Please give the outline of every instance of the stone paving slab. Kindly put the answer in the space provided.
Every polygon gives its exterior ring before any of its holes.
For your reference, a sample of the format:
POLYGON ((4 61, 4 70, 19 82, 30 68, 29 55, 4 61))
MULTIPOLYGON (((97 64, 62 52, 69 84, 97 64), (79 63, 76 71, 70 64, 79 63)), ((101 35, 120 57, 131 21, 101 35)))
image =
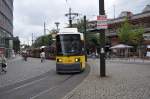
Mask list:
POLYGON ((116 61, 114 62, 118 61, 116 62, 122 62, 135 63, 146 63, 150 64, 150 59, 146 59, 134 58, 112 58, 105 60, 108 61, 113 61, 111 62, 116 61))
POLYGON ((107 77, 103 78, 100 78, 99 73, 99 60, 89 60, 89 63, 91 67, 91 71, 88 77, 79 85, 72 91, 66 95, 63 99, 150 99, 150 64, 142 64, 144 65, 138 64, 133 64, 117 62, 107 62, 106 65, 106 69, 107 77))

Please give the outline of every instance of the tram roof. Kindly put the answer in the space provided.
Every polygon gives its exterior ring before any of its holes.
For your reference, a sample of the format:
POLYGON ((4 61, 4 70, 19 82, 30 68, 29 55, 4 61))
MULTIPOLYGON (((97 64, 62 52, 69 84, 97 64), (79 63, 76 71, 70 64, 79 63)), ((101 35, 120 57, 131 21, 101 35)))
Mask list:
POLYGON ((79 30, 76 28, 64 28, 60 30, 58 34, 83 34, 77 31, 79 30))
POLYGON ((81 34, 79 35, 83 34, 79 32, 61 32, 57 33, 58 35, 65 34, 81 34))
POLYGON ((78 32, 78 29, 76 28, 63 28, 65 29, 61 29, 59 33, 57 33, 57 35, 66 34, 80 34, 82 41, 84 39, 83 34, 83 33, 78 32))
POLYGON ((79 34, 81 38, 81 40, 84 40, 83 33, 78 33, 80 32, 75 33, 69 32, 60 32, 62 33, 57 33, 57 35, 66 34, 66 35, 69 34, 79 34))
POLYGON ((63 32, 61 33, 66 32, 69 33, 67 32, 72 32, 77 33, 78 31, 78 29, 76 28, 64 28, 59 30, 61 31, 59 32, 63 32))

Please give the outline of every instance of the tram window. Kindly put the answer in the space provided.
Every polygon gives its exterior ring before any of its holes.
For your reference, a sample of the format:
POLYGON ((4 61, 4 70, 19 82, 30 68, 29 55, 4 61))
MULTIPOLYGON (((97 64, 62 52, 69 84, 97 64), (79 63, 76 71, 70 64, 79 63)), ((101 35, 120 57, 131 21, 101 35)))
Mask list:
POLYGON ((65 54, 64 53, 68 55, 69 53, 69 55, 72 54, 70 55, 77 54, 81 54, 82 53, 82 49, 83 45, 82 47, 82 42, 80 38, 80 35, 72 34, 71 35, 67 34, 68 35, 61 35, 57 36, 57 53, 61 54, 65 54))

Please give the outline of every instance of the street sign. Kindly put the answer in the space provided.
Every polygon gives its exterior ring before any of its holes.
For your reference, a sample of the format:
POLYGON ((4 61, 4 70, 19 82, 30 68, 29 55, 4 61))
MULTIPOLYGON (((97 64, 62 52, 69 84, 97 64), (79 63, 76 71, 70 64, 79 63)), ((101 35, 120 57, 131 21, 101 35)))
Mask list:
POLYGON ((108 27, 107 20, 107 16, 105 15, 101 15, 97 16, 97 28, 98 30, 103 29, 107 29, 108 27))
POLYGON ((104 48, 101 48, 101 53, 105 53, 104 48))
POLYGON ((97 16, 97 19, 92 21, 89 21, 87 27, 87 31, 95 31, 103 29, 107 29, 108 27, 107 20, 107 16, 105 15, 99 15, 101 16, 97 16))

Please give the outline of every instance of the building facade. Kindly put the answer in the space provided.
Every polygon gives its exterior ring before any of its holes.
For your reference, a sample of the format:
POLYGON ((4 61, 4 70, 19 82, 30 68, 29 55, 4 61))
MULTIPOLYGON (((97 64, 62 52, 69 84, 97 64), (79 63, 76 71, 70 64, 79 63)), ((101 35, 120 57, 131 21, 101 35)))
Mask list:
MULTIPOLYGON (((107 28, 105 33, 106 37, 106 47, 105 45, 106 51, 111 51, 108 49, 112 46, 122 43, 119 39, 117 32, 118 30, 122 25, 125 21, 127 18, 129 23, 136 27, 140 27, 144 28, 144 31, 143 36, 144 40, 140 42, 141 44, 142 45, 138 48, 139 52, 139 56, 141 56, 140 53, 141 53, 145 54, 145 52, 149 52, 149 57, 150 55, 150 5, 146 5, 142 12, 141 13, 135 14, 133 14, 133 13, 129 11, 125 11, 121 12, 121 15, 120 13, 119 17, 112 19, 108 19, 107 23, 108 27, 108 30, 107 28)), ((97 25, 98 21, 96 20, 91 20, 93 21, 89 21, 87 27, 87 31, 96 33, 100 31, 97 29, 97 25)), ((134 51, 138 49, 135 49, 134 49, 133 52, 136 52, 134 51)))
POLYGON ((13 36, 13 0, 0 0, 0 53, 6 54, 4 55, 7 57, 11 57, 11 55, 13 47, 13 38, 12 40, 13 36))
MULTIPOLYGON (((108 19, 107 23, 108 25, 108 30, 107 28, 105 35, 106 33, 106 35, 110 40, 111 45, 115 45, 119 43, 118 34, 117 36, 117 31, 125 21, 127 17, 130 24, 132 24, 132 25, 137 27, 140 26, 144 27, 144 35, 143 33, 144 40, 144 44, 146 45, 150 45, 150 5, 147 5, 143 10, 142 12, 137 14, 133 14, 132 12, 126 11, 121 12, 121 14, 119 15, 120 16, 114 19, 108 19)), ((93 21, 89 21, 88 24, 87 31, 95 32, 99 31, 97 29, 97 20, 91 20, 93 21)))
POLYGON ((147 5, 141 13, 137 14, 132 14, 131 12, 127 11, 123 11, 118 18, 113 19, 109 19, 108 22, 108 29, 106 31, 106 36, 110 38, 111 45, 115 45, 119 43, 118 37, 117 35, 117 31, 119 27, 120 29, 122 22, 123 24, 126 18, 127 16, 128 18, 129 23, 137 27, 140 26, 144 27, 144 35, 143 33, 144 43, 142 44, 146 45, 150 45, 150 5, 147 5))

